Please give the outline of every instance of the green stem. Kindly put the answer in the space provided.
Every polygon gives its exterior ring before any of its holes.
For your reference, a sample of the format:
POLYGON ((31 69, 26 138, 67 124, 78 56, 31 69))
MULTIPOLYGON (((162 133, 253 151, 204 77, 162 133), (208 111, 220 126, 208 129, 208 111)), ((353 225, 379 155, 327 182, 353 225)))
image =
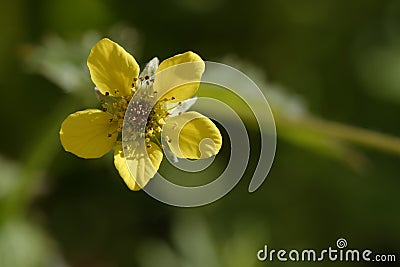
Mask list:
POLYGON ((309 116, 293 119, 288 119, 281 116, 276 116, 277 120, 277 126, 290 126, 294 128, 300 128, 305 129, 331 137, 354 143, 360 145, 370 148, 379 150, 395 154, 400 155, 400 138, 393 136, 369 130, 330 121, 309 116))

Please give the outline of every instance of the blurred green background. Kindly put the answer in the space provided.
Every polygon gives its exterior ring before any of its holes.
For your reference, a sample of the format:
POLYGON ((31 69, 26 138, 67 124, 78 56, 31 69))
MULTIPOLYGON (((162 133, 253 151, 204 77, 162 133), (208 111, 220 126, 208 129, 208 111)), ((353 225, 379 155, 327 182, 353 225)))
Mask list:
MULTIPOLYGON (((0 77, 2 126, 0 136, 0 267, 60 266, 87 267, 137 266, 264 266, 268 263, 257 261, 256 254, 265 244, 276 249, 310 248, 321 249, 333 246, 339 237, 346 238, 350 248, 370 249, 377 253, 400 255, 399 169, 400 141, 394 136, 400 136, 400 2, 395 0, 338 0, 266 1, 190 0, 154 1, 100 0, 71 1, 41 0, 35 1, 18 0, 1 3, 0 77), (111 155, 95 160, 83 160, 63 151, 57 135, 62 121, 71 112, 97 106, 85 61, 92 45, 105 35, 118 42, 133 54, 142 67, 154 56, 164 59, 178 53, 193 49, 206 60, 224 62, 240 69, 257 82, 270 102, 276 119, 278 143, 275 161, 267 180, 253 195, 246 191, 257 160, 259 132, 249 118, 248 125, 253 149, 249 168, 238 186, 224 198, 204 207, 187 209, 171 207, 158 202, 142 192, 129 192, 113 167, 111 155)), ((375 266, 376 263, 342 263, 337 264, 352 266, 375 266)), ((219 159, 227 155, 229 148, 225 143, 219 159)), ((333 266, 329 261, 313 264, 319 266, 333 266)), ((268 266, 281 266, 285 264, 274 261, 268 266)), ((292 266, 311 264, 288 262, 292 266)))

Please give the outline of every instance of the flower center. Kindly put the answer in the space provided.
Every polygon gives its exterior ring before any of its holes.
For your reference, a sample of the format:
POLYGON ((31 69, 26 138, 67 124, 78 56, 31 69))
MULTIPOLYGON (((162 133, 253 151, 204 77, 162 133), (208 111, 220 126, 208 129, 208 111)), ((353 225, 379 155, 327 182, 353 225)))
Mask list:
POLYGON ((136 140, 139 138, 145 138, 146 147, 150 148, 151 146, 150 142, 153 142, 162 147, 161 142, 161 132, 166 119, 170 114, 166 104, 167 102, 175 99, 174 97, 161 99, 155 103, 157 97, 157 93, 153 88, 153 80, 149 76, 134 78, 134 82, 132 85, 132 95, 128 96, 119 96, 119 91, 116 89, 112 97, 107 91, 105 100, 100 100, 103 107, 103 111, 111 114, 112 116, 109 123, 117 123, 117 130, 111 133, 107 133, 109 138, 114 134, 118 134, 118 140, 122 142, 122 129, 125 123, 126 134, 124 134, 124 142, 131 142, 136 140), (134 102, 130 104, 131 101, 135 101, 134 102))

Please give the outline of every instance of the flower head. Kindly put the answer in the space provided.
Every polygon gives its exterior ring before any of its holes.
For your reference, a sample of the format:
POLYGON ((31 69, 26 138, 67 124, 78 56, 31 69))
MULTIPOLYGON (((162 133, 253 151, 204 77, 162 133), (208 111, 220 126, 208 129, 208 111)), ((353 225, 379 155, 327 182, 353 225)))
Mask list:
POLYGON ((211 120, 196 112, 185 112, 195 101, 194 95, 197 91, 199 83, 205 64, 199 56, 192 52, 188 52, 174 56, 159 63, 157 57, 150 61, 139 75, 139 66, 132 56, 116 43, 108 39, 104 38, 94 45, 89 55, 87 63, 92 80, 96 86, 95 91, 102 107, 101 109, 89 109, 76 112, 68 116, 62 124, 60 132, 60 140, 65 150, 83 158, 100 158, 114 148, 114 163, 120 175, 131 190, 138 190, 144 187, 157 171, 161 163, 163 156, 162 143, 168 143, 168 149, 177 157, 195 159, 209 157, 217 154, 222 144, 222 138, 218 129, 211 120), (139 141, 144 140, 143 145, 139 141))

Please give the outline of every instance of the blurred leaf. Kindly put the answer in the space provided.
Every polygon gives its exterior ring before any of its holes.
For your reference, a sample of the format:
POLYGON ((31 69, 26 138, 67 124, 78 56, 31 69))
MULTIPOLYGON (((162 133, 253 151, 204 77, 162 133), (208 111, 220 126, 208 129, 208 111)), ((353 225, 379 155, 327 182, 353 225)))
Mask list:
POLYGON ((87 33, 80 42, 67 42, 56 36, 50 36, 46 38, 41 46, 34 47, 30 47, 25 58, 27 64, 28 70, 44 76, 68 93, 80 90, 87 90, 92 87, 88 70, 86 66, 86 60, 92 45, 101 37, 94 33, 87 33))
POLYGON ((0 183, 0 200, 6 197, 9 192, 14 188, 17 183, 17 179, 20 167, 18 163, 14 162, 11 161, 5 158, 4 156, 0 155, 0 167, 2 178, 1 176, 0 183))
POLYGON ((400 42, 398 41, 395 43, 390 43, 387 45, 382 45, 363 49, 357 53, 358 57, 356 59, 358 73, 364 85, 364 87, 370 95, 378 97, 390 102, 400 102, 400 42))
POLYGON ((221 244, 222 250, 221 257, 224 263, 223 266, 239 267, 244 266, 258 266, 259 262, 256 256, 257 247, 262 248, 268 236, 265 223, 259 221, 255 221, 245 217, 232 223, 232 234, 221 244))
POLYGON ((49 266, 50 252, 49 244, 42 232, 30 224, 22 221, 8 221, 8 222, 0 226, 0 266, 5 267, 38 267, 49 266))
POLYGON ((184 266, 202 267, 203 266, 216 267, 220 266, 218 255, 215 244, 209 229, 204 220, 200 217, 196 216, 190 217, 182 217, 176 220, 172 233, 173 237, 172 238, 177 249, 183 257, 184 266))
POLYGON ((183 267, 180 257, 173 251, 169 245, 161 241, 157 240, 149 240, 144 242, 138 250, 136 254, 136 259, 140 266, 147 267, 154 266, 175 267, 183 267))
POLYGON ((174 266, 179 267, 200 267, 204 266, 211 267, 218 267, 227 266, 232 267, 253 266, 257 266, 258 263, 254 249, 254 243, 262 247, 267 236, 265 224, 255 222, 245 218, 234 221, 228 226, 225 233, 229 235, 221 239, 215 239, 210 226, 202 217, 192 214, 189 216, 179 216, 173 225, 172 234, 172 246, 168 246, 165 242, 155 240, 145 243, 137 254, 142 267, 174 266))
MULTIPOLYGON (((25 45, 21 47, 22 55, 28 71, 41 75, 59 87, 66 93, 74 93, 80 96, 83 105, 90 106, 98 105, 93 91, 94 85, 91 80, 89 71, 86 62, 92 46, 102 38, 101 34, 89 31, 84 34, 80 40, 69 41, 55 35, 50 35, 43 39, 43 43, 37 46, 29 45, 25 45)), ((136 47, 134 55, 138 56, 140 53, 140 42, 136 29, 122 24, 115 24, 105 36, 109 36, 114 40, 125 46, 129 52, 132 47, 136 47)))

